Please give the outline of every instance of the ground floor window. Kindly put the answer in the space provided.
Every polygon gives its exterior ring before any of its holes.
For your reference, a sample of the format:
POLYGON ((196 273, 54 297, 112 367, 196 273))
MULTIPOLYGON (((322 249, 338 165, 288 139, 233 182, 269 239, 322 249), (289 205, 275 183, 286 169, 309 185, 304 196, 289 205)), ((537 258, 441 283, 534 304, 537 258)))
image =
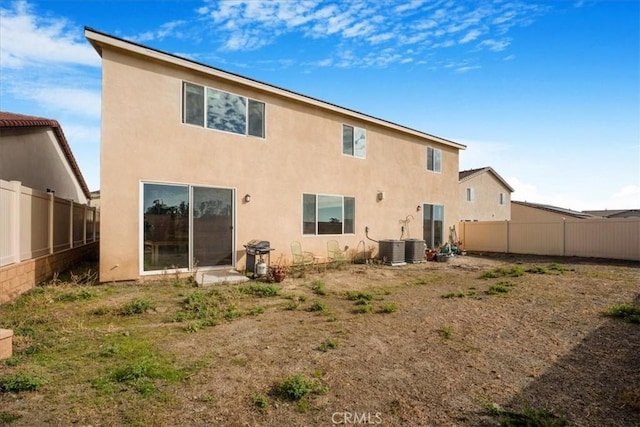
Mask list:
POLYGON ((440 246, 445 242, 443 241, 444 235, 444 206, 440 205, 424 204, 423 209, 423 238, 426 244, 430 248, 435 248, 440 246))
POLYGON ((234 191, 230 189, 173 184, 143 183, 142 188, 142 266, 142 271, 192 270, 196 268, 233 265, 233 245, 234 191))
POLYGON ((303 194, 303 234, 312 235, 326 235, 351 234, 355 232, 355 198, 342 196, 310 194, 303 194))

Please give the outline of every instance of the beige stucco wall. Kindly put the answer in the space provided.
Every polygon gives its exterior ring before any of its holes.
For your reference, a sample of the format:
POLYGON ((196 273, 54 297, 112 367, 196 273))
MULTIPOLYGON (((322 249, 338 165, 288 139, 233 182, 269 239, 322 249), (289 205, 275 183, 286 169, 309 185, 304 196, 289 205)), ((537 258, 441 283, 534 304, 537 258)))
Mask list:
POLYGON ((528 206, 524 206, 517 203, 511 203, 511 220, 519 222, 545 222, 543 221, 556 222, 560 221, 567 216, 561 214, 528 206))
POLYGON ((48 188, 54 190, 57 197, 73 200, 86 205, 88 201, 61 149, 51 128, 43 127, 26 127, 24 128, 0 128, 0 178, 9 181, 20 181, 23 185, 37 190, 44 191, 48 188))
POLYGON ((236 201, 235 254, 237 269, 244 266, 244 243, 254 239, 268 240, 275 249, 272 260, 282 255, 289 259, 291 241, 301 241, 304 250, 327 256, 326 241, 337 239, 341 246, 376 245, 365 238, 365 227, 369 227, 369 236, 376 239, 401 238, 400 220, 413 216, 408 231, 411 237, 422 238, 422 212, 415 209, 424 203, 445 205, 445 227, 457 224, 459 199, 458 180, 458 148, 360 119, 355 119, 330 109, 323 109, 191 70, 123 52, 103 48, 103 74, 101 169, 101 236, 100 281, 139 279, 141 180, 234 188, 236 201), (183 79, 266 102, 266 139, 242 136, 181 124, 183 79), (356 197, 355 234, 335 236, 302 236, 302 197, 303 193, 329 194, 356 197), (342 123, 365 128, 367 133, 366 160, 342 155, 342 123), (442 174, 426 171, 426 145, 442 149, 442 174), (246 193, 252 196, 250 204, 241 202, 246 193), (384 191, 385 199, 377 202, 377 191, 384 191))
POLYGON ((460 221, 501 221, 511 219, 511 204, 510 200, 511 194, 497 178, 490 172, 484 172, 460 182, 460 221), (475 199, 472 201, 467 201, 467 188, 473 188, 475 192, 475 199), (504 204, 500 205, 499 193, 504 193, 504 204))

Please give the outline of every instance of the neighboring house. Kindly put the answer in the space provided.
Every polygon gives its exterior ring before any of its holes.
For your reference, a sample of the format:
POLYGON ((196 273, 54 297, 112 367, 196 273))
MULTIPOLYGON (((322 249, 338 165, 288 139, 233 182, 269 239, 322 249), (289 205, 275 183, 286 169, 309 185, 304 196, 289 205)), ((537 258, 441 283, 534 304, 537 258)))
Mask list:
POLYGON ((575 211, 568 209, 549 205, 517 201, 511 201, 511 220, 515 221, 524 222, 558 221, 564 218, 587 219, 597 218, 598 217, 584 212, 575 211))
POLYGON ((55 120, 5 112, 0 112, 0 179, 7 181, 20 181, 24 186, 46 192, 53 192, 58 197, 71 200, 85 205, 91 199, 91 195, 69 146, 59 123, 55 120))
POLYGON ((628 209, 608 210, 586 210, 582 212, 599 217, 608 218, 623 218, 640 217, 640 209, 628 209))
POLYGON ((459 198, 457 194, 459 154, 464 145, 154 49, 86 28, 84 34, 102 58, 101 203, 100 281, 137 279, 168 272, 189 273, 215 268, 245 268, 246 251, 243 246, 253 240, 270 241, 272 263, 278 259, 291 262, 290 244, 298 240, 304 250, 326 257, 328 240, 338 240, 340 247, 363 252, 378 245, 370 239, 424 238, 430 247, 447 241, 449 227, 458 223, 459 198))
POLYGON ((100 190, 96 190, 91 192, 91 196, 90 205, 98 210, 100 210, 100 190))
POLYGON ((22 293, 85 260, 95 260, 98 252, 99 221, 94 208, 88 206, 91 196, 59 123, 55 120, 5 112, 0 112, 0 304, 15 299, 22 293))
POLYGON ((461 202, 460 203, 460 221, 501 221, 511 219, 511 194, 514 190, 492 167, 483 167, 459 172, 459 182, 461 202))

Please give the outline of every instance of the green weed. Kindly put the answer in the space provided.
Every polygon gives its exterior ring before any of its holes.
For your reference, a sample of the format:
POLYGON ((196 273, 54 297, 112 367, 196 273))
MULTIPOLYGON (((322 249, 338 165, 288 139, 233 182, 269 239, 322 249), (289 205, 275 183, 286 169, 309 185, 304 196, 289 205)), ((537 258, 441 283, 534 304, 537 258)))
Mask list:
POLYGON ((395 302, 389 302, 381 307, 379 311, 381 313, 392 313, 397 311, 398 309, 398 304, 395 302))
POLYGON ((251 397, 253 404, 261 410, 262 410, 266 409, 269 405, 269 399, 265 394, 261 393, 253 393, 251 397))
POLYGON ((279 383, 274 386, 274 394, 282 399, 294 401, 299 401, 310 394, 321 394, 326 393, 327 388, 320 383, 317 379, 310 379, 302 374, 296 374, 287 377, 279 383))
POLYGON ((356 308, 352 311, 357 314, 362 314, 371 313, 374 309, 373 305, 369 302, 364 300, 358 300, 356 308))
POLYGON ((442 326, 438 331, 442 337, 446 339, 450 339, 453 336, 454 332, 453 328, 448 326, 442 326))
POLYGON ((147 299, 134 299, 121 307, 117 311, 118 314, 124 316, 134 315, 146 313, 146 312, 151 310, 155 310, 156 306, 153 302, 147 299))
POLYGON ((326 352, 331 349, 335 349, 339 346, 338 345, 337 341, 334 340, 330 338, 321 343, 317 349, 322 352, 326 352))
POLYGON ((312 290, 315 294, 323 296, 328 294, 327 293, 325 283, 321 280, 317 279, 312 282, 311 287, 312 290))
POLYGON ((260 297, 274 297, 279 295, 281 291, 280 287, 271 284, 253 283, 252 284, 245 286, 239 288, 241 292, 254 295, 260 297))
POLYGON ((628 304, 620 304, 609 306, 606 311, 606 315, 613 317, 623 319, 631 323, 640 324, 640 304, 626 303, 628 304))
POLYGON ((32 375, 22 372, 16 372, 16 373, 7 375, 0 377, 0 392, 14 392, 33 391, 37 391, 40 387, 44 385, 46 381, 41 377, 32 375))
POLYGON ((499 267, 485 272, 481 274, 480 278, 485 279, 489 278, 512 277, 517 277, 521 276, 525 274, 525 269, 520 266, 514 266, 512 267, 499 267))
POLYGON ((308 311, 313 312, 317 312, 326 313, 329 311, 327 306, 324 302, 315 300, 312 304, 308 309, 308 311))
POLYGON ((357 301, 362 300, 369 301, 373 299, 373 295, 369 293, 365 293, 360 291, 347 291, 346 294, 346 298, 351 301, 357 301))
POLYGON ((490 403, 485 406, 486 411, 492 416, 498 418, 500 425, 507 426, 528 426, 551 427, 561 427, 569 425, 563 417, 555 415, 546 409, 534 409, 526 407, 520 412, 505 410, 495 403, 490 403))

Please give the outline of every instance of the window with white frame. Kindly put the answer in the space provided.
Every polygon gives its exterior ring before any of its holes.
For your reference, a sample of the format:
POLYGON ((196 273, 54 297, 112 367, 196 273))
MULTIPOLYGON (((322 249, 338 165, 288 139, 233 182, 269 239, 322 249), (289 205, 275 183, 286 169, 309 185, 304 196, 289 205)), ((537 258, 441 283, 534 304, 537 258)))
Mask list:
POLYGON ((366 130, 362 128, 347 125, 343 125, 342 140, 343 141, 342 148, 343 154, 363 159, 366 158, 366 130))
POLYGON ((237 134, 265 138, 265 103, 221 90, 185 82, 183 82, 183 122, 189 124, 237 134))
POLYGON ((469 202, 471 202, 475 200, 475 192, 474 188, 467 188, 466 191, 466 200, 469 202))
POLYGON ((502 191, 499 195, 499 203, 500 205, 504 205, 505 203, 505 193, 502 193, 502 191))
POLYGON ((355 231, 355 198, 342 196, 314 194, 305 194, 303 196, 303 210, 302 214, 303 220, 302 228, 305 235, 326 235, 353 234, 355 231))
POLYGON ((427 170, 437 172, 441 172, 441 150, 431 147, 427 147, 427 170))

